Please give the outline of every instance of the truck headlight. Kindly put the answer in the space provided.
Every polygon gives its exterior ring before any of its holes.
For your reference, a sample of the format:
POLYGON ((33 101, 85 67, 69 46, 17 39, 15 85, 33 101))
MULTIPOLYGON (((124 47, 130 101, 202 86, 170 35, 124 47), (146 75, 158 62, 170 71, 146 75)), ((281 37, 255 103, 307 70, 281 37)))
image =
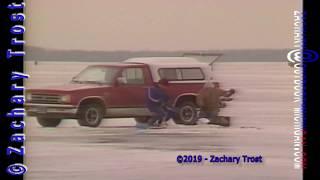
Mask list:
POLYGON ((69 95, 65 95, 61 96, 61 102, 66 103, 70 103, 71 101, 71 96, 69 95))
POLYGON ((32 99, 32 94, 30 93, 26 93, 26 101, 31 101, 32 99))

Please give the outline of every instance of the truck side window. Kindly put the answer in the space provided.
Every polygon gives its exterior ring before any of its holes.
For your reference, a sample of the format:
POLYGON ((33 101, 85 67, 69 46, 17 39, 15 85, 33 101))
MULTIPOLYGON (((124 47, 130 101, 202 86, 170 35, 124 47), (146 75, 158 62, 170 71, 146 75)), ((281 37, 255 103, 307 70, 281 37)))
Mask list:
POLYGON ((201 69, 199 68, 162 68, 160 69, 159 70, 159 74, 161 78, 164 78, 169 80, 178 81, 198 80, 204 80, 205 78, 203 73, 201 69))
POLYGON ((186 69, 181 69, 182 77, 183 80, 204 80, 204 76, 200 68, 184 68, 186 69))
POLYGON ((159 71, 160 77, 168 80, 181 80, 181 74, 179 70, 174 68, 163 68, 165 69, 160 69, 159 71))
POLYGON ((127 81, 127 84, 132 84, 132 85, 136 84, 140 84, 140 85, 145 83, 145 77, 144 79, 143 69, 141 68, 128 68, 124 70, 123 69, 122 76, 123 77, 125 77, 127 81))

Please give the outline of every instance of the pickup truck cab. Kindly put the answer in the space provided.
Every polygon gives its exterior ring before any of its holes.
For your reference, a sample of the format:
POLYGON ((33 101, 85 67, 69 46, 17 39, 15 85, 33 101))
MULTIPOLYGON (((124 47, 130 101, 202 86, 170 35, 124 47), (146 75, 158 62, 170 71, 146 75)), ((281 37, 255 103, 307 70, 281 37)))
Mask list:
POLYGON ((44 127, 54 127, 58 125, 62 119, 77 119, 81 126, 97 127, 103 118, 135 118, 136 121, 141 123, 146 122, 152 116, 146 107, 147 89, 164 77, 169 83, 165 90, 168 94, 170 98, 170 104, 177 109, 178 113, 174 120, 176 123, 190 125, 195 124, 197 120, 197 106, 195 101, 197 94, 205 82, 209 79, 211 72, 208 64, 189 57, 153 57, 151 58, 135 58, 129 59, 123 62, 89 66, 82 71, 67 84, 61 86, 30 89, 26 89, 26 103, 25 107, 28 115, 36 117, 40 125, 44 127))

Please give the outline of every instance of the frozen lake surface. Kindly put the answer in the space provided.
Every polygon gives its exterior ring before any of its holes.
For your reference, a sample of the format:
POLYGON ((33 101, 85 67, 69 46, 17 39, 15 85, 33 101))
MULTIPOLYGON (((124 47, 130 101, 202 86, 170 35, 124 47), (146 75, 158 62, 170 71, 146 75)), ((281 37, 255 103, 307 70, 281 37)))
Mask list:
MULTIPOLYGON (((151 179, 158 180, 182 179, 187 180, 209 180, 213 179, 222 180, 291 180, 302 179, 301 170, 294 170, 293 153, 293 71, 286 63, 256 63, 243 62, 239 63, 218 63, 214 68, 214 74, 215 80, 221 82, 222 88, 234 88, 238 91, 232 102, 228 102, 227 108, 222 110, 221 114, 231 116, 232 126, 227 128, 201 123, 195 126, 176 125, 171 121, 168 129, 158 129, 140 130, 135 128, 135 123, 133 119, 105 119, 99 128, 80 127, 75 120, 66 120, 56 128, 41 128, 33 117, 27 117, 27 135, 26 160, 29 170, 26 176, 26 180, 67 180, 71 179, 84 180, 147 180, 151 179), (212 164, 208 163, 200 164, 182 165, 176 164, 176 158, 179 154, 184 155, 262 155, 265 163, 252 165, 212 164)), ((41 62, 36 66, 31 62, 26 62, 26 70, 32 77, 26 81, 27 87, 38 87, 66 83, 78 72, 89 64, 102 64, 100 63, 48 62, 41 62)))

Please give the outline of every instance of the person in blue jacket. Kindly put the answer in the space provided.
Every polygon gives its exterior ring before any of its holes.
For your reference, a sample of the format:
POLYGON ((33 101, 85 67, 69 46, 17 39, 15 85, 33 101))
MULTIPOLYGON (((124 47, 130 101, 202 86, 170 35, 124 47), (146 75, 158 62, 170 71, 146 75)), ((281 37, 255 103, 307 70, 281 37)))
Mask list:
POLYGON ((168 80, 164 79, 161 79, 158 83, 156 83, 151 87, 148 88, 147 95, 147 107, 152 114, 153 115, 149 122, 147 123, 151 126, 155 126, 156 124, 159 126, 163 123, 161 122, 165 122, 168 120, 172 117, 172 112, 168 106, 167 105, 169 98, 168 94, 164 90, 167 85, 168 87, 168 80))

